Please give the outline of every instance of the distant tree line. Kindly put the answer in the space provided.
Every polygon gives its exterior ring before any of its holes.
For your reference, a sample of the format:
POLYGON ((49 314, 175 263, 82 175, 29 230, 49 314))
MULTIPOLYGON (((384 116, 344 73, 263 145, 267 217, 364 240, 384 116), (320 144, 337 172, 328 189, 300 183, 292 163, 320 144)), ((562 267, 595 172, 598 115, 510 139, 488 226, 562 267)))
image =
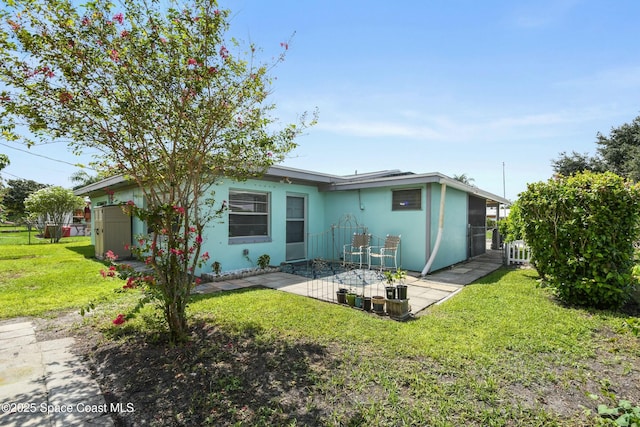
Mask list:
POLYGON ((609 171, 635 182, 640 181, 640 115, 630 123, 626 123, 616 128, 612 128, 608 136, 598 132, 596 138, 597 150, 595 155, 591 156, 587 153, 579 153, 574 151, 570 154, 562 151, 558 158, 552 161, 552 168, 557 175, 570 176, 582 171, 602 172, 609 171))

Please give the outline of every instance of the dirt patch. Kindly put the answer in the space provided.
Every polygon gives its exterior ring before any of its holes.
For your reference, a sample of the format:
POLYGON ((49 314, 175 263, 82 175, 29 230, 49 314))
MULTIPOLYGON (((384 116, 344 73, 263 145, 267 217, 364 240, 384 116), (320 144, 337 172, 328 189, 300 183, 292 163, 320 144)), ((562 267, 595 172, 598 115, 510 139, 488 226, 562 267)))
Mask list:
MULTIPOLYGON (((379 359, 378 355, 368 355, 335 345, 323 346, 309 342, 267 338, 263 331, 247 329, 239 335, 204 322, 193 323, 189 344, 173 348, 159 335, 152 343, 149 336, 124 336, 107 338, 90 326, 79 326, 81 317, 75 312, 48 319, 29 319, 37 323, 37 338, 41 340, 72 336, 76 339, 74 351, 81 355, 92 370, 103 391, 107 403, 131 405, 133 412, 112 413, 116 426, 251 425, 314 425, 358 423, 361 412, 374 402, 383 406, 390 396, 382 383, 373 381, 363 388, 357 387, 363 383, 344 374, 345 364, 369 363, 379 359)), ((616 398, 628 399, 635 404, 640 403, 640 355, 631 333, 604 330, 595 332, 599 337, 593 358, 582 361, 579 366, 565 366, 561 363, 548 362, 549 374, 526 384, 500 384, 500 395, 507 401, 499 406, 513 411, 522 410, 535 414, 539 410, 558 416, 569 425, 593 425, 595 419, 586 412, 595 413, 598 403, 613 404, 616 398)), ((439 389, 450 390, 454 397, 476 400, 477 409, 491 410, 490 405, 469 390, 461 390, 459 381, 448 366, 439 366, 430 359, 419 363, 408 358, 407 363, 416 363, 416 375, 405 373, 404 383, 398 383, 398 398, 410 407, 412 402, 418 405, 431 399, 421 382, 433 380, 439 389)), ((478 380, 489 379, 490 374, 478 372, 478 380)), ((505 414, 506 419, 518 418, 512 414, 505 414)))
POLYGON ((76 351, 87 356, 93 366, 107 402, 133 406, 134 412, 113 414, 117 426, 155 425, 233 425, 239 422, 247 424, 286 425, 294 421, 303 425, 316 425, 323 412, 317 403, 308 399, 308 388, 313 387, 315 379, 322 370, 327 356, 323 347, 310 343, 289 344, 285 342, 257 340, 251 332, 236 336, 202 323, 193 325, 190 343, 176 348, 161 339, 153 343, 146 342, 144 337, 129 337, 124 341, 109 342, 99 346, 85 333, 85 339, 77 339, 76 351))

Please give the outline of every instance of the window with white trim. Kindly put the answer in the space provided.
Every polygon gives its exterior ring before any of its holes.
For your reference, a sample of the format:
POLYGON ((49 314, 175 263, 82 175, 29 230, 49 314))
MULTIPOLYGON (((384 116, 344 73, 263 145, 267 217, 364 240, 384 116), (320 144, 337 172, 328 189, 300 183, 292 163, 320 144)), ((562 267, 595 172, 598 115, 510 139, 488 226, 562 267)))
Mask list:
POLYGON ((420 188, 415 189, 392 190, 392 211, 415 210, 421 210, 421 198, 422 192, 420 188))
POLYGON ((270 200, 269 193, 237 190, 230 190, 229 195, 229 238, 238 242, 251 242, 264 241, 269 238, 270 232, 270 200))

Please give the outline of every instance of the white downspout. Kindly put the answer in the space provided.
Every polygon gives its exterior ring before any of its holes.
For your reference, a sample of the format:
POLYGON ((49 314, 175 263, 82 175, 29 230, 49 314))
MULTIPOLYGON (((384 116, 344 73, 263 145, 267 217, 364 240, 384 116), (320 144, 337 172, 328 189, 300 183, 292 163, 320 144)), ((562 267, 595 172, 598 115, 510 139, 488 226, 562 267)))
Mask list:
POLYGON ((441 185, 441 195, 439 217, 439 222, 437 235, 434 247, 427 262, 427 263, 421 273, 422 276, 426 276, 430 269, 438 252, 442 237, 444 226, 445 197, 446 195, 446 183, 442 182, 441 185))

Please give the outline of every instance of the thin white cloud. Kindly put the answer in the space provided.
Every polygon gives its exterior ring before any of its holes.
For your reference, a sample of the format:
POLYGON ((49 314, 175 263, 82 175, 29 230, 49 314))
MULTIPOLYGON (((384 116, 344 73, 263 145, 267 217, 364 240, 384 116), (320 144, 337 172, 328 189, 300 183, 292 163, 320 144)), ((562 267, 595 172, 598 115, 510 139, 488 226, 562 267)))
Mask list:
POLYGON ((595 73, 572 79, 558 82, 557 87, 584 88, 590 91, 602 89, 609 90, 613 88, 620 89, 632 89, 630 88, 640 89, 640 65, 618 67, 601 70, 595 73))
POLYGON ((553 24, 561 20, 573 10, 580 2, 580 0, 549 0, 545 1, 528 2, 514 10, 511 18, 513 22, 517 27, 534 29, 545 27, 553 24))
POLYGON ((353 121, 346 121, 324 122, 320 121, 316 128, 320 130, 360 137, 398 137, 414 139, 438 139, 444 136, 434 129, 424 126, 410 124, 400 123, 372 121, 363 121, 355 120, 353 121))
POLYGON ((517 135, 520 140, 525 135, 529 137, 544 136, 554 133, 562 133, 564 128, 572 127, 581 123, 592 120, 600 114, 598 111, 581 110, 546 113, 503 116, 497 114, 491 117, 449 116, 445 115, 425 117, 424 113, 412 113, 413 120, 408 121, 398 120, 381 121, 357 119, 353 120, 337 120, 321 121, 315 129, 347 136, 397 138, 429 141, 452 142, 505 140, 517 135))

